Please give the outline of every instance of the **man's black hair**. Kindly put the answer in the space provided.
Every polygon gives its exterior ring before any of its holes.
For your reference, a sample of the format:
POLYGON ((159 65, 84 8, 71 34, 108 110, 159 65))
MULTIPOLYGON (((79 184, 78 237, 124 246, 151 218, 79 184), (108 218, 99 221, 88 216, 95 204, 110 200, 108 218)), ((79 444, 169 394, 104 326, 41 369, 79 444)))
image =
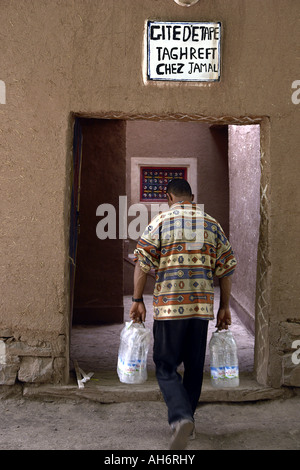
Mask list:
POLYGON ((167 193, 171 193, 178 197, 183 196, 192 196, 192 192, 191 188, 189 184, 186 180, 178 178, 177 179, 175 178, 168 183, 166 190, 167 193))

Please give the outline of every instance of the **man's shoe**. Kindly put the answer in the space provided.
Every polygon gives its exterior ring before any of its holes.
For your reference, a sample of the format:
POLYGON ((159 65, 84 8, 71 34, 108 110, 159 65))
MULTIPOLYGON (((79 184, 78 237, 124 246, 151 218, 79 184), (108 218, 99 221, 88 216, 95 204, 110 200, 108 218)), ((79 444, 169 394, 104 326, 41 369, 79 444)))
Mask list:
POLYGON ((194 425, 193 421, 185 419, 173 424, 172 427, 174 431, 171 441, 169 449, 172 450, 183 450, 186 448, 188 440, 192 434, 194 429, 194 425))

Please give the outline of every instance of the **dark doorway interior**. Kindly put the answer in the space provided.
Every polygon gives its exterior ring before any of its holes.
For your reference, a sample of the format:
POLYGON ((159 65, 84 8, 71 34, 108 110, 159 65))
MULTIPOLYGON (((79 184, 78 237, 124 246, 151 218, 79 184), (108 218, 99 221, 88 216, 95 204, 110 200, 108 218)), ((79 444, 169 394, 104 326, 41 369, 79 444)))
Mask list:
MULTIPOLYGON (((73 293, 72 324, 88 324, 119 323, 123 322, 123 240, 107 238, 101 241, 97 236, 96 229, 98 220, 96 212, 98 206, 105 203, 117 208, 119 201, 119 194, 125 194, 126 172, 126 122, 118 120, 108 120, 76 118, 74 142, 74 155, 80 158, 80 151, 76 150, 76 145, 81 145, 81 161, 79 172, 78 185, 74 187, 75 197, 77 192, 77 215, 75 223, 71 226, 73 245, 73 256, 75 264, 75 274, 71 288, 73 293), (76 240, 76 230, 78 235, 76 240)), ((76 167, 76 157, 74 157, 74 170, 76 167)))
MULTIPOLYGON (((187 158, 197 158, 197 202, 204 203, 206 211, 218 219, 236 249, 238 268, 232 298, 234 314, 237 318, 234 322, 241 352, 243 370, 249 371, 253 368, 255 292, 251 297, 246 296, 245 286, 250 284, 244 280, 249 276, 254 287, 256 282, 256 255, 259 227, 259 187, 260 175, 258 171, 260 159, 259 131, 246 126, 230 130, 230 141, 228 146, 228 126, 212 126, 201 123, 130 121, 105 119, 77 118, 75 122, 74 149, 73 201, 71 223, 71 271, 71 290, 73 321, 71 354, 86 370, 115 369, 120 333, 124 321, 128 321, 129 308, 133 289, 133 269, 132 254, 137 241, 132 239, 122 240, 118 235, 119 231, 117 225, 116 238, 98 239, 96 229, 99 219, 96 214, 99 204, 109 204, 115 208, 118 222, 119 196, 127 195, 129 205, 136 202, 132 196, 132 188, 139 185, 139 177, 132 172, 133 161, 145 158, 165 164, 167 159, 171 165, 173 157, 183 161, 187 158), (251 242, 251 255, 248 247, 244 250, 248 237, 251 242), (250 224, 252 228, 247 238, 244 233, 250 224), (243 268, 245 272, 240 280, 239 274, 243 268), (242 323, 253 333, 248 334, 242 323)), ((153 294, 154 278, 150 278, 146 294, 153 294)), ((151 327, 151 301, 149 300, 148 319, 151 327)))

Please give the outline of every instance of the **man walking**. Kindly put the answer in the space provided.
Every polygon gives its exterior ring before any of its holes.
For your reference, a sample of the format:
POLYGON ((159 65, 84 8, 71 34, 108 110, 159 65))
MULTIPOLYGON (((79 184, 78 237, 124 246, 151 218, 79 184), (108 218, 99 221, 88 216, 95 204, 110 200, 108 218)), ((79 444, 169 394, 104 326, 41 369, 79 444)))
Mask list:
POLYGON ((168 420, 173 432, 170 449, 185 449, 188 439, 194 428, 194 415, 201 392, 207 337, 208 321, 214 318, 213 307, 214 291, 213 276, 219 277, 220 291, 220 302, 216 325, 220 329, 227 329, 231 322, 229 303, 231 288, 231 276, 237 264, 231 246, 218 222, 200 209, 198 205, 194 203, 191 188, 188 182, 182 179, 174 179, 167 185, 167 195, 169 210, 158 215, 148 225, 140 239, 135 250, 136 260, 134 279, 133 303, 130 312, 130 318, 138 322, 145 322, 146 310, 142 298, 148 272, 154 267, 156 274, 156 280, 153 298, 154 314, 153 334, 154 338, 153 359, 156 366, 156 376, 168 410, 168 420), (184 366, 183 381, 177 369, 182 362, 184 366))

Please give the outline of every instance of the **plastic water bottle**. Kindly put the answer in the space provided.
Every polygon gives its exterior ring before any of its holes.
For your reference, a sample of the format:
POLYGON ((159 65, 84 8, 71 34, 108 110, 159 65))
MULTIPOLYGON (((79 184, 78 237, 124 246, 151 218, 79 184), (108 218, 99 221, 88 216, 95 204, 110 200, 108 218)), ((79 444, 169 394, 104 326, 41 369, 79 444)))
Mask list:
POLYGON ((225 330, 224 339, 224 345, 225 349, 224 353, 225 357, 225 387, 235 387, 239 386, 239 370, 237 350, 237 345, 233 335, 230 330, 225 330))
POLYGON ((209 345, 210 353, 210 363, 211 383, 213 387, 218 388, 224 388, 225 373, 224 350, 224 341, 223 337, 219 331, 215 331, 212 335, 209 345))
POLYGON ((144 327, 144 325, 140 323, 127 322, 120 335, 120 343, 118 355, 117 373, 121 382, 129 384, 139 384, 145 382, 147 379, 147 357, 150 344, 150 330, 144 327))
POLYGON ((211 382, 214 388, 230 388, 239 386, 239 372, 237 350, 236 342, 231 331, 229 330, 225 330, 223 331, 217 331, 213 333, 209 344, 210 354, 210 360, 211 382))

